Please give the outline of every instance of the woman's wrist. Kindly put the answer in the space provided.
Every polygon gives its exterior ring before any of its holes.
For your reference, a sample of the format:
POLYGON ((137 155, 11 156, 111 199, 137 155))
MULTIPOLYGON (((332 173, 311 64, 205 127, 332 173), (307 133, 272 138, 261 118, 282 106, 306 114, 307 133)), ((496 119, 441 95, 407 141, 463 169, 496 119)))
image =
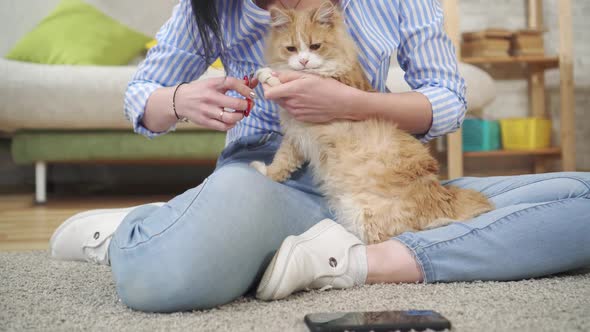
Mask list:
MULTIPOLYGON (((166 87, 155 90, 150 96, 147 101, 143 117, 141 121, 144 127, 153 132, 162 132, 166 131, 178 121, 174 112, 172 104, 173 97, 176 86, 172 87, 166 87)), ((178 114, 182 117, 182 108, 178 104, 181 86, 176 96, 176 106, 178 114)))
POLYGON ((370 111, 372 110, 366 106, 371 97, 372 93, 361 90, 354 88, 350 88, 345 91, 342 97, 343 103, 343 118, 349 120, 357 121, 361 121, 366 120, 375 115, 370 111))
POLYGON ((179 84, 174 88, 174 89, 172 97, 172 106, 173 112, 178 122, 179 121, 184 122, 188 122, 188 118, 184 115, 185 106, 184 108, 181 104, 181 102, 183 98, 180 96, 183 91, 181 93, 180 89, 181 91, 185 85, 190 84, 187 82, 183 82, 179 84))

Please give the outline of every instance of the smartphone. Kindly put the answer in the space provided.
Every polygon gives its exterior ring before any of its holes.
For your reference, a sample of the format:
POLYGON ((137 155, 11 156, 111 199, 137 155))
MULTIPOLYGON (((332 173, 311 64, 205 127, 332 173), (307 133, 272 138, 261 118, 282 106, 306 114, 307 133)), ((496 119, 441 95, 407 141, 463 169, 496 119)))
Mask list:
POLYGON ((338 313, 317 313, 307 314, 304 319, 307 326, 313 332, 367 332, 412 331, 410 330, 422 331, 428 329, 439 331, 447 329, 451 330, 451 323, 439 313, 429 310, 409 310, 407 311, 358 312, 338 313))

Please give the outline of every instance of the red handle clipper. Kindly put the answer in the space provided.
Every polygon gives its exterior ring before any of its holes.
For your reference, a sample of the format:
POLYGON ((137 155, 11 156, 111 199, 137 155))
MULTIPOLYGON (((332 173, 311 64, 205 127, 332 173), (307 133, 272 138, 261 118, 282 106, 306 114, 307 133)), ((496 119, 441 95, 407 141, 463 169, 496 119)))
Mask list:
MULTIPOLYGON (((248 104, 247 108, 244 112, 244 116, 247 117, 249 116, 253 107, 253 100, 250 98, 246 98, 247 104, 248 104)), ((244 76, 243 80, 244 79, 246 86, 251 87, 251 80, 249 76, 244 76)))
POLYGON ((248 105, 247 108, 248 109, 244 112, 244 116, 247 117, 249 116, 253 107, 253 100, 249 98, 246 99, 248 105))

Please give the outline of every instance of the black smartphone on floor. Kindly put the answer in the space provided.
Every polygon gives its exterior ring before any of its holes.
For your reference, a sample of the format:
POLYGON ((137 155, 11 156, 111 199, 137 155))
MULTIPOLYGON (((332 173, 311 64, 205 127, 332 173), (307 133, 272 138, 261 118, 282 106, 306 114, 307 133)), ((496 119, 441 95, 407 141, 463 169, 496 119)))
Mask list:
POLYGON ((409 310, 405 311, 360 312, 336 313, 317 313, 307 314, 304 319, 311 332, 366 332, 373 331, 378 332, 401 331, 403 332, 412 330, 421 331, 428 329, 439 331, 447 329, 451 330, 451 323, 447 319, 437 312, 429 310, 409 310))

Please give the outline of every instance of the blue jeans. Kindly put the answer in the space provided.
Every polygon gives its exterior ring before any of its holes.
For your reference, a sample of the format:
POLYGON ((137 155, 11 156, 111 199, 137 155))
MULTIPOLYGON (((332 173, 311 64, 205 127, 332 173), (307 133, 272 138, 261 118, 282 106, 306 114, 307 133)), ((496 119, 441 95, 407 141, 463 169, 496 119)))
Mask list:
MULTIPOLYGON (((284 184, 273 182, 247 166, 251 160, 271 160, 280 143, 281 135, 273 133, 242 138, 226 147, 219 159, 215 172, 200 185, 174 198, 162 207, 142 206, 132 211, 115 232, 109 250, 113 274, 119 296, 130 307, 141 311, 167 312, 209 308, 230 302, 254 288, 275 251, 286 236, 302 233, 324 218, 332 218, 332 213, 312 182, 309 168, 303 168, 284 184)), ((446 182, 457 186, 479 190, 494 202, 496 209, 465 223, 454 223, 441 228, 413 233, 404 233, 396 238, 413 252, 423 272, 425 283, 482 280, 513 280, 543 276, 590 265, 590 173, 555 173, 511 177, 462 178, 446 182)))

